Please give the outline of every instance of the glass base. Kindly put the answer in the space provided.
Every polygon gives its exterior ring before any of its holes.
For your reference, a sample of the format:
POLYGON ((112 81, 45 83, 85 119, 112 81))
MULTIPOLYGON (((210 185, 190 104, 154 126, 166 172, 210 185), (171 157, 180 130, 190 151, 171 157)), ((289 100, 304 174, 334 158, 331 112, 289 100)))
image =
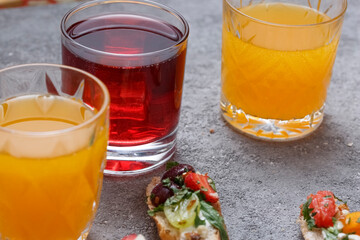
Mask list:
POLYGON ((154 142, 142 145, 135 146, 129 147, 122 147, 108 146, 107 151, 107 163, 104 172, 105 175, 112 176, 126 176, 142 174, 153 170, 163 165, 166 161, 170 160, 175 152, 176 140, 176 136, 177 128, 172 133, 165 137, 161 139, 154 142))
POLYGON ((251 137, 258 139, 270 141, 290 141, 302 138, 310 134, 319 127, 323 119, 323 114, 324 106, 319 110, 301 119, 282 120, 270 119, 265 119, 246 114, 243 110, 239 109, 227 102, 223 101, 220 102, 223 118, 237 130, 251 137))
POLYGON ((81 235, 77 240, 86 240, 88 235, 89 235, 90 229, 90 228, 89 226, 86 230, 85 229, 81 235))

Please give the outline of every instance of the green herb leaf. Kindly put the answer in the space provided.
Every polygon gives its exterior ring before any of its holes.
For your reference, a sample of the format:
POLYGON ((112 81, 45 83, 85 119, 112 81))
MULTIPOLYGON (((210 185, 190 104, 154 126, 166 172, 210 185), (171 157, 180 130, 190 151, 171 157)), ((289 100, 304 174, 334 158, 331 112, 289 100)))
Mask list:
POLYGON ((302 214, 304 218, 304 219, 307 223, 308 229, 311 231, 315 226, 316 228, 315 220, 311 217, 315 216, 316 213, 312 213, 313 209, 311 208, 309 208, 310 203, 311 205, 312 199, 313 198, 309 198, 305 204, 303 204, 302 210, 302 214))
POLYGON ((213 178, 212 180, 209 176, 208 179, 207 178, 209 184, 214 191, 216 192, 217 191, 215 186, 215 182, 213 180, 213 178))
POLYGON ((200 219, 199 215, 200 211, 200 206, 198 206, 197 210, 197 214, 195 220, 195 226, 196 228, 201 225, 206 225, 206 220, 204 219, 205 220, 200 219))
POLYGON ((166 187, 170 187, 171 183, 171 180, 168 178, 162 180, 162 184, 166 187))
POLYGON ((163 211, 164 207, 164 205, 162 204, 158 206, 151 210, 147 210, 149 211, 147 212, 150 217, 151 215, 151 217, 155 215, 156 212, 160 212, 163 211))
POLYGON ((221 240, 229 240, 225 227, 224 221, 222 217, 219 213, 219 212, 214 209, 213 206, 206 202, 202 200, 200 200, 200 210, 203 215, 208 222, 217 229, 218 229, 220 234, 221 240))
POLYGON ((359 217, 356 222, 356 223, 360 223, 360 217, 359 217))
POLYGON ((193 193, 187 189, 185 188, 186 189, 182 189, 177 192, 176 193, 175 195, 171 197, 166 200, 165 205, 174 205, 180 203, 180 202, 182 199, 186 199, 190 198, 193 193))
POLYGON ((174 178, 174 182, 180 186, 183 186, 184 184, 184 179, 182 175, 181 176, 177 176, 174 178))
POLYGON ((332 198, 332 195, 327 195, 322 198, 326 199, 332 198))
POLYGON ((179 163, 174 161, 170 161, 172 162, 167 162, 166 165, 166 170, 168 170, 178 165, 179 165, 179 163))

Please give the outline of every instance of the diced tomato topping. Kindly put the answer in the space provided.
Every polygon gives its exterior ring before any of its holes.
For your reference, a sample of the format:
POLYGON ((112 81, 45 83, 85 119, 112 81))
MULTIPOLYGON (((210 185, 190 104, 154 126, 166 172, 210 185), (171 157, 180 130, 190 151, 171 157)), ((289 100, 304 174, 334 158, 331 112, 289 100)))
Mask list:
POLYGON ((207 174, 203 175, 192 172, 187 172, 184 178, 185 186, 195 191, 200 190, 201 193, 203 193, 207 202, 214 203, 218 201, 219 199, 217 192, 211 187, 208 181, 209 176, 208 178, 207 174))
POLYGON ((336 207, 334 195, 332 192, 328 191, 319 191, 316 195, 310 194, 307 198, 307 199, 312 198, 312 200, 309 206, 310 209, 313 209, 312 213, 316 213, 313 217, 315 221, 316 226, 320 228, 327 228, 333 226, 333 223, 332 218, 335 216, 336 212, 336 207))

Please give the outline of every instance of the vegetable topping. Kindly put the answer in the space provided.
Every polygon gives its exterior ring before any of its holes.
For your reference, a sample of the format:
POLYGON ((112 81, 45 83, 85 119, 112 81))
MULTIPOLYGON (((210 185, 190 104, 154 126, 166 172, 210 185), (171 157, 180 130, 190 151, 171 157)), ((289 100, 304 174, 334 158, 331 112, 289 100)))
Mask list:
POLYGON ((170 188, 163 185, 163 183, 158 183, 152 191, 150 197, 152 204, 156 207, 160 205, 161 204, 165 203, 166 200, 170 197, 174 195, 174 193, 170 188))
POLYGON ((332 192, 328 191, 319 191, 316 195, 310 194, 308 197, 308 202, 310 199, 310 203, 308 206, 308 210, 310 211, 311 215, 315 222, 316 227, 321 228, 326 228, 330 227, 334 225, 333 220, 334 215, 335 217, 336 211, 336 207, 334 195, 332 192))
POLYGON ((207 174, 203 175, 192 172, 190 172, 185 175, 185 186, 195 191, 201 190, 199 191, 205 196, 205 200, 208 202, 213 203, 217 202, 219 199, 217 192, 210 185, 210 181, 212 184, 212 179, 211 181, 207 174))
POLYGON ((163 212, 171 225, 179 229, 183 229, 192 226, 196 228, 201 225, 211 224, 214 228, 218 229, 222 240, 228 240, 228 238, 223 218, 217 210, 215 210, 211 203, 216 203, 219 199, 218 195, 216 191, 214 182, 207 175, 197 174, 192 166, 185 164, 179 164, 171 161, 167 166, 169 166, 161 179, 161 183, 155 186, 150 195, 150 199, 155 208, 148 211, 149 216, 153 216, 158 212, 163 212))
POLYGON ((162 178, 162 180, 169 178, 172 181, 178 184, 183 184, 183 179, 182 175, 185 173, 190 172, 195 172, 194 168, 191 166, 187 164, 179 164, 175 166, 167 170, 169 171, 165 172, 162 178))
POLYGON ((194 225, 194 222, 197 214, 197 210, 199 205, 199 199, 196 194, 189 192, 185 190, 177 195, 168 199, 164 206, 164 212, 170 224, 177 228, 186 228, 194 225))
POLYGON ((352 234, 356 233, 354 234, 360 235, 360 212, 353 212, 346 215, 346 218, 341 220, 341 221, 343 224, 344 225, 343 230, 344 233, 352 234))

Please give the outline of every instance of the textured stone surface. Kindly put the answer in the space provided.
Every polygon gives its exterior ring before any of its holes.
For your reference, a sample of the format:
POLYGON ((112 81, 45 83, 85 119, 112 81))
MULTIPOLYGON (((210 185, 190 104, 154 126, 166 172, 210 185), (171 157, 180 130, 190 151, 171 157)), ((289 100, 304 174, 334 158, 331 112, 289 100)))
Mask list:
MULTIPOLYGON (((347 200, 351 209, 360 210, 360 83, 360 28, 360 1, 350 0, 331 84, 329 90, 324 122, 314 134, 302 140, 289 143, 269 143, 250 139, 232 130, 221 117, 219 112, 221 43, 221 0, 200 1, 196 0, 169 0, 162 2, 174 7, 184 15, 189 22, 191 30, 188 51, 181 120, 179 127, 178 144, 175 160, 191 164, 200 171, 208 172, 216 181, 222 204, 223 212, 231 239, 272 239, 276 240, 303 239, 295 222, 299 212, 298 206, 303 202, 308 194, 323 189, 328 189, 347 200), (214 133, 210 135, 209 129, 214 129, 214 133)), ((74 4, 65 4, 19 9, 0 10, 0 67, 26 63, 40 62, 61 63, 59 25, 61 18, 74 4)), ((142 233, 150 240, 158 240, 155 225, 146 214, 145 187, 153 175, 161 175, 163 168, 150 174, 135 178, 105 178, 100 207, 89 238, 91 240, 115 240, 131 233, 142 233)))

